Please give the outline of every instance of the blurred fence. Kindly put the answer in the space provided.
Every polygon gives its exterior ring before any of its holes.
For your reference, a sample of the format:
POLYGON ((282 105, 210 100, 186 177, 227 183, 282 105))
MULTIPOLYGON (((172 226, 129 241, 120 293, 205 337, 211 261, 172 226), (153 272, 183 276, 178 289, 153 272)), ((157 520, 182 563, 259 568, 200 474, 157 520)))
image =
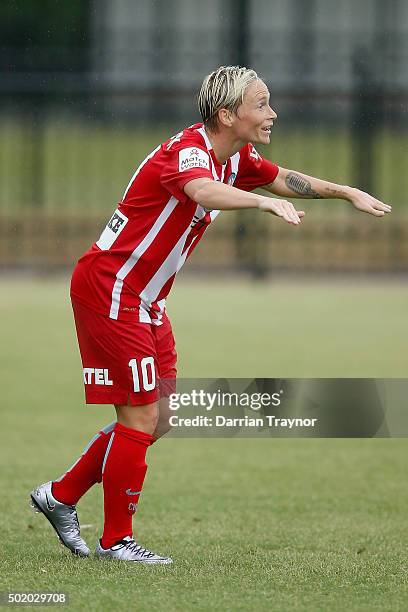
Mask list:
MULTIPOLYGON (((273 270, 346 271, 375 271, 408 272, 407 229, 408 139, 403 127, 380 122, 370 131, 314 122, 310 125, 293 124, 282 111, 273 130, 271 146, 261 152, 281 165, 343 184, 360 186, 393 205, 393 213, 380 221, 353 211, 347 202, 296 200, 308 213, 300 229, 287 228, 275 218, 252 213, 223 213, 206 235, 205 240, 190 264, 198 269, 246 269, 259 276, 273 270)), ((81 99, 69 109, 55 103, 33 119, 30 113, 10 113, 0 119, 0 259, 3 270, 10 267, 46 269, 72 266, 81 253, 95 241, 138 164, 160 142, 183 126, 178 120, 165 126, 148 124, 144 126, 92 117, 87 119, 84 110, 90 104, 81 99)), ((289 94, 280 93, 277 107, 284 109, 289 94)), ((102 98, 96 98, 96 105, 102 104, 102 98)), ((321 104, 320 96, 315 102, 321 104)))
MULTIPOLYGON (((381 220, 355 215, 327 215, 327 219, 305 219, 300 228, 295 228, 262 214, 262 224, 253 222, 249 216, 239 225, 232 223, 230 214, 225 213, 216 221, 217 228, 211 228, 195 253, 189 266, 197 271, 224 273, 230 270, 243 270, 260 277, 270 272, 309 272, 406 273, 408 269, 408 224, 396 219, 381 220)), ((1 216, 0 221, 0 258, 3 270, 20 268, 41 271, 71 267, 77 259, 99 235, 106 221, 90 215, 44 214, 32 214, 1 216)))
POLYGON ((271 103, 278 115, 269 147, 260 152, 282 166, 341 183, 358 186, 393 205, 393 214, 380 220, 352 212, 349 204, 327 201, 298 200, 309 213, 300 228, 291 228, 274 218, 247 212, 223 213, 211 229, 189 265, 210 270, 246 269, 259 276, 274 270, 408 272, 407 224, 408 158, 408 73, 408 25, 401 17, 405 4, 399 0, 385 3, 363 0, 365 10, 358 13, 350 0, 343 3, 356 12, 353 32, 326 26, 332 22, 330 11, 340 11, 339 2, 314 0, 269 3, 265 0, 209 1, 204 9, 202 3, 174 0, 174 6, 183 7, 182 17, 163 0, 81 2, 81 9, 70 4, 47 1, 47 20, 42 24, 33 2, 26 0, 32 11, 13 20, 16 30, 25 26, 36 43, 30 50, 30 38, 23 44, 17 35, 11 40, 12 28, 4 31, 0 86, 0 264, 3 270, 11 267, 43 269, 71 267, 84 250, 95 241, 138 164, 158 143, 199 118, 194 97, 204 75, 221 63, 245 63, 261 70, 271 90, 271 103), (64 9, 64 24, 60 33, 52 30, 64 9), (25 22, 29 19, 38 26, 35 32, 25 22), (191 6, 202 12, 198 22, 191 6), (139 18, 134 22, 129 18, 137 9, 139 18), (274 19, 261 18, 270 12, 274 19), (44 44, 51 36, 52 46, 44 44))

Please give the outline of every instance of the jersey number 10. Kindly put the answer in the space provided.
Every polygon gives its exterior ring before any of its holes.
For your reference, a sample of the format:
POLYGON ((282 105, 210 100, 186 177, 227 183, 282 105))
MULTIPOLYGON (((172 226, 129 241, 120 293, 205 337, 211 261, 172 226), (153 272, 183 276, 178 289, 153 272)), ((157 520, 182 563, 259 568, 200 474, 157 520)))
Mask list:
POLYGON ((139 392, 141 389, 141 382, 143 391, 150 391, 154 389, 156 385, 156 380, 154 362, 154 357, 145 357, 141 359, 139 366, 136 359, 131 359, 128 364, 132 372, 134 392, 139 392), (141 381, 140 379, 140 373, 141 375, 141 381))

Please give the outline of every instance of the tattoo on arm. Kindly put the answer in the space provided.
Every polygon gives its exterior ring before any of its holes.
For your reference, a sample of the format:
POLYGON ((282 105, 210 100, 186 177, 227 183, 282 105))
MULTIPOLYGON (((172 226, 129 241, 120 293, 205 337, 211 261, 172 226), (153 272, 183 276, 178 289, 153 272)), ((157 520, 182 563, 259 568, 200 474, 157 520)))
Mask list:
POLYGON ((312 189, 311 184, 307 179, 302 176, 298 174, 293 172, 289 172, 285 179, 286 186, 294 192, 297 193, 303 197, 308 197, 316 199, 322 198, 322 196, 312 189))

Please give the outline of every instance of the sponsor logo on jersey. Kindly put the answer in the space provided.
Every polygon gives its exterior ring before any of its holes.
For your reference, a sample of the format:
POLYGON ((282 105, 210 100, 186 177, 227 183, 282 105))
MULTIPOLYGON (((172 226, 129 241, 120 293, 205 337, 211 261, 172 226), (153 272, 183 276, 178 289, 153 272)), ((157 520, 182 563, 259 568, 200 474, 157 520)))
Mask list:
POLYGON ((229 176, 227 180, 227 184, 229 185, 233 185, 236 178, 236 173, 232 172, 229 176))
POLYGON ((110 379, 109 370, 105 368, 95 368, 85 367, 84 369, 83 367, 84 384, 87 385, 91 384, 109 386, 113 385, 113 381, 110 379))
POLYGON ((108 223, 108 228, 109 228, 116 234, 119 230, 121 226, 125 223, 125 219, 124 218, 120 216, 115 212, 114 214, 108 223))
POLYGON ((210 169, 210 164, 209 155, 201 149, 197 148, 187 148, 179 151, 179 173, 193 168, 201 168, 210 169))
POLYGON ((122 213, 117 208, 108 222, 99 239, 95 244, 102 250, 107 250, 111 247, 122 231, 127 223, 129 219, 122 213))

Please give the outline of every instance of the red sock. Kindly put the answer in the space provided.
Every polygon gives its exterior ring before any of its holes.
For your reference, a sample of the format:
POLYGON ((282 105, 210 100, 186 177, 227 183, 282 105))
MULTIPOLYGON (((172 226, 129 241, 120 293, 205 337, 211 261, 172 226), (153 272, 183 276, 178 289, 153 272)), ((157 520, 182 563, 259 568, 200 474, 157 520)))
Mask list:
POLYGON ((102 478, 102 466, 107 447, 113 430, 116 423, 111 423, 97 434, 88 445, 81 456, 73 466, 61 477, 52 483, 52 492, 58 501, 70 505, 75 505, 85 492, 97 482, 101 482, 102 478))
POLYGON ((108 548, 126 536, 132 536, 132 518, 137 506, 147 468, 145 461, 146 451, 154 437, 141 431, 129 428, 117 423, 107 449, 102 470, 102 479, 104 491, 104 530, 101 542, 103 548, 108 548))

